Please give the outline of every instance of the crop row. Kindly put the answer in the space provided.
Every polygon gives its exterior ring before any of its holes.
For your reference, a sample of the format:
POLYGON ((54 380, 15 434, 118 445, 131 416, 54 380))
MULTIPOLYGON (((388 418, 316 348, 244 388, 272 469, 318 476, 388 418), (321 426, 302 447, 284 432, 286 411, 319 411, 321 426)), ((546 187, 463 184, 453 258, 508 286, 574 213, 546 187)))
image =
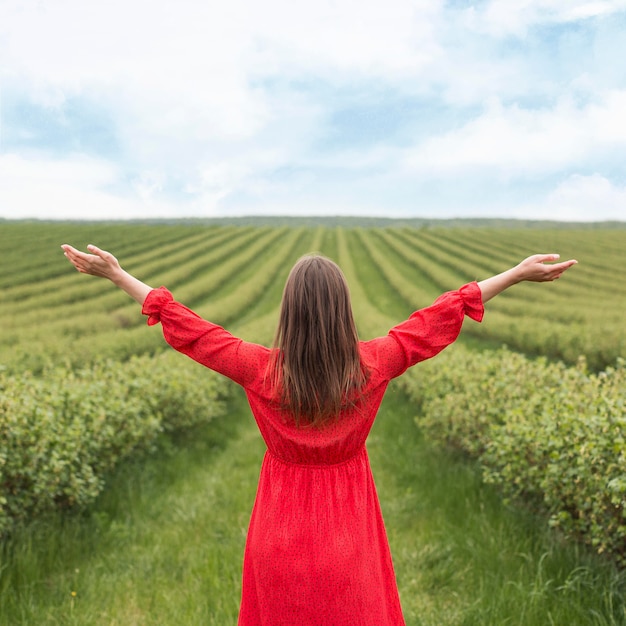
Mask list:
POLYGON ((56 367, 46 371, 43 377, 35 377, 24 374, 10 376, 0 373, 0 535, 5 534, 17 523, 56 509, 87 507, 104 488, 106 473, 127 457, 151 452, 165 433, 192 427, 223 414, 223 400, 228 388, 222 378, 183 359, 180 354, 166 353, 157 358, 137 357, 125 363, 107 361, 78 370, 56 367))
POLYGON ((532 360, 504 349, 479 353, 454 349, 404 375, 402 383, 415 404, 418 424, 433 442, 460 450, 479 460, 486 480, 499 486, 506 497, 534 503, 549 514, 550 524, 571 537, 584 540, 600 553, 608 553, 626 566, 626 407, 623 400, 626 383, 626 363, 622 360, 601 374, 589 373, 583 360, 571 367, 541 359, 532 360))
MULTIPOLYGON (((74 316, 73 305, 67 305, 66 315, 60 315, 58 320, 33 329, 25 327, 21 341, 6 346, 3 352, 4 365, 13 371, 25 368, 37 371, 52 363, 73 364, 87 363, 100 358, 125 359, 134 354, 151 353, 161 348, 163 341, 159 334, 147 328, 136 304, 123 294, 114 293, 115 297, 121 298, 119 307, 110 311, 98 310, 102 303, 96 300, 91 304, 93 313, 85 313, 78 304, 79 314, 74 316)), ((185 282, 184 266, 176 266, 164 282, 175 293, 176 297, 216 322, 224 324, 252 305, 285 261, 287 253, 302 239, 304 232, 268 229, 262 233, 257 233, 253 241, 239 242, 239 247, 205 273, 185 282), (282 244, 272 246, 279 238, 282 244), (246 272, 254 274, 244 278, 246 272)), ((86 285, 95 285, 110 292, 116 289, 102 281, 76 274, 74 279, 86 285)))
POLYGON ((0 251, 7 270, 0 279, 1 288, 16 287, 22 289, 25 285, 36 290, 38 283, 43 279, 68 276, 63 263, 59 263, 59 246, 63 243, 70 243, 82 248, 89 243, 93 243, 106 249, 110 247, 124 257, 157 250, 164 245, 169 245, 192 236, 194 231, 187 227, 160 226, 156 227, 144 227, 140 226, 126 227, 118 225, 103 224, 86 226, 62 224, 0 224, 0 251))
MULTIPOLYGON (((130 350, 151 351, 158 347, 148 336, 133 304, 113 287, 74 273, 61 255, 58 242, 86 239, 112 249, 128 268, 146 282, 169 286, 181 300, 224 323, 238 300, 255 301, 271 281, 286 274, 282 264, 291 263, 293 257, 313 249, 311 229, 301 231, 273 228, 203 227, 128 225, 79 226, 65 225, 62 239, 59 226, 21 224, 13 234, 23 251, 28 233, 42 239, 29 255, 16 256, 5 224, 0 232, 0 251, 9 255, 14 274, 22 267, 25 279, 2 290, 0 363, 13 370, 22 367, 40 369, 47 360, 80 362, 102 354, 126 359, 130 350), (41 277, 32 272, 39 265, 41 277)), ((507 267, 531 251, 556 249, 579 253, 580 265, 569 272, 567 278, 551 286, 520 284, 488 304, 487 323, 467 329, 477 340, 508 346, 530 354, 544 354, 573 363, 582 352, 596 371, 614 362, 626 350, 622 322, 626 303, 626 285, 616 284, 606 267, 623 267, 626 247, 618 247, 624 232, 461 229, 325 229, 317 229, 320 248, 345 267, 353 263, 356 275, 349 281, 353 291, 360 282, 366 290, 377 280, 376 308, 395 317, 387 301, 394 295, 410 309, 428 305, 442 291, 459 287, 463 282, 488 276, 507 267), (347 243, 340 256, 338 241, 344 237, 347 243)))
MULTIPOLYGON (((192 263, 199 258, 202 263, 220 262, 228 254, 239 250, 245 239, 238 244, 239 239, 245 238, 246 234, 236 231, 209 231, 194 234, 190 232, 186 238, 163 244, 154 249, 126 257, 115 250, 116 254, 131 272, 139 272, 146 281, 153 276, 159 276, 178 267, 190 264, 189 274, 193 275, 196 270, 192 263)), ((42 285, 40 280, 7 290, 4 297, 11 307, 11 311, 18 315, 41 309, 54 311, 55 307, 71 303, 74 310, 81 311, 75 306, 82 301, 91 300, 108 296, 97 282, 76 281, 75 272, 68 272, 68 263, 64 260, 59 247, 54 263, 62 265, 63 275, 47 281, 42 285)), ((248 230, 249 239, 253 236, 248 230)))
MULTIPOLYGON (((471 326, 468 332, 482 341, 505 345, 530 354, 543 354, 574 364, 580 354, 586 354, 590 368, 601 370, 626 352, 626 342, 623 331, 623 312, 626 308, 626 295, 595 279, 598 270, 586 268, 583 259, 562 281, 548 286, 527 284, 518 285, 488 304, 486 323, 480 326, 471 326)), ((362 244, 400 297, 415 307, 426 306, 441 291, 456 288, 468 280, 480 279, 503 270, 520 260, 520 255, 507 259, 500 255, 492 260, 485 238, 485 251, 481 256, 477 242, 465 249, 462 231, 454 248, 449 240, 452 236, 447 230, 443 236, 428 231, 406 230, 368 230, 361 233, 362 244)), ((612 256, 618 253, 613 250, 606 260, 616 265, 624 261, 612 256)), ((626 246, 621 256, 626 256, 626 246)))

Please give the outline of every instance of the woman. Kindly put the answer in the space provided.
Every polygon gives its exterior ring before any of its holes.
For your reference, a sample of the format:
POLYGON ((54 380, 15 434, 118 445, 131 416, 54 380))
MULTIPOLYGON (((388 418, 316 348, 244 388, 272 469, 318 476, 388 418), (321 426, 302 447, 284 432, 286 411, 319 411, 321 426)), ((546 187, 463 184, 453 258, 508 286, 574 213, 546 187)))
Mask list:
POLYGON ((558 255, 534 255, 503 273, 442 295, 429 307, 416 312, 384 336, 364 343, 358 340, 345 279, 336 264, 320 255, 305 256, 294 265, 285 285, 274 349, 243 341, 176 302, 166 288, 153 289, 123 270, 114 256, 91 245, 87 254, 64 244, 65 255, 79 272, 107 278, 140 303, 150 326, 160 322, 166 340, 174 348, 242 385, 267 448, 262 466, 244 554, 240 625, 305 626, 391 626, 404 625, 388 543, 364 443, 390 380, 418 362, 434 356, 458 337, 465 315, 481 322, 484 303, 514 284, 523 281, 544 282, 558 278, 577 261, 547 264, 558 260, 558 255))

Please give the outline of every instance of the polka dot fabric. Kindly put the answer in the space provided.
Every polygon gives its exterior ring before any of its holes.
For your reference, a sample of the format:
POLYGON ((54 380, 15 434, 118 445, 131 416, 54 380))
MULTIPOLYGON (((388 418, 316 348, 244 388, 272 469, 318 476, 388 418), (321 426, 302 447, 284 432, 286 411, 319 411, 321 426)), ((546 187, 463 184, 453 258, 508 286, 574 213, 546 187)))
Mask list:
POLYGON ((370 374, 361 402, 324 428, 297 427, 292 418, 274 407, 267 369, 271 351, 266 347, 240 340, 219 326, 204 320, 174 299, 169 291, 162 287, 149 293, 143 307, 149 326, 160 322, 167 342, 177 350, 240 384, 245 390, 253 414, 267 446, 261 470, 244 553, 242 594, 239 626, 397 626, 404 624, 388 543, 365 443, 389 381, 420 361, 433 357, 458 337, 465 316, 481 322, 483 313, 480 289, 475 282, 442 295, 431 306, 414 313, 385 336, 360 343, 361 357, 370 374))

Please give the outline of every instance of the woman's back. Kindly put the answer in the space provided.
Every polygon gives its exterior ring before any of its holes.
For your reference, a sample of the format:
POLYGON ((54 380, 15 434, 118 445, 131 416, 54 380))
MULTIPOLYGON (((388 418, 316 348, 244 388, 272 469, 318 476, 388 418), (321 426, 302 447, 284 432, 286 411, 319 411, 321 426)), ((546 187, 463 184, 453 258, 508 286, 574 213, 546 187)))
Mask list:
POLYGON ((232 379, 245 389, 253 414, 268 448, 264 458, 246 543, 240 625, 398 626, 404 624, 389 547, 365 445, 366 440, 389 381, 418 361, 429 358, 456 339, 466 314, 478 320, 482 317, 481 293, 475 283, 441 296, 432 306, 417 312, 383 337, 358 344, 360 365, 368 376, 352 404, 348 402, 339 414, 321 424, 304 423, 286 410, 278 399, 280 379, 269 375, 274 350, 238 339, 222 328, 204 320, 174 300, 166 289, 152 290, 142 308, 151 323, 161 322, 166 340, 178 350, 232 379))

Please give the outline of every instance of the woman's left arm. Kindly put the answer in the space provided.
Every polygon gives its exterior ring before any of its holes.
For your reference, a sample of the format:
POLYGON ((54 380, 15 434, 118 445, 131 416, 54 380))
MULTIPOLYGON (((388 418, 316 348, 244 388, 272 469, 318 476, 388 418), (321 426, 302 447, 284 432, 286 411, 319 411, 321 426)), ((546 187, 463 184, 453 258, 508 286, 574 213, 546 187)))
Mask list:
POLYGON ((152 287, 142 282, 123 269, 116 258, 110 253, 102 250, 92 245, 87 246, 89 253, 84 253, 65 243, 62 248, 66 257, 79 272, 105 278, 111 281, 141 305, 143 304, 152 287))
POLYGON ((65 255, 79 272, 108 279, 142 305, 142 312, 148 316, 148 324, 153 325, 160 322, 166 341, 175 349, 202 364, 230 378, 242 386, 246 386, 255 380, 257 372, 262 371, 267 359, 268 349, 258 345, 243 341, 219 326, 204 319, 180 303, 174 301, 171 293, 164 288, 154 289, 123 270, 115 256, 92 245, 88 246, 88 253, 84 253, 65 243, 62 247, 65 255))

